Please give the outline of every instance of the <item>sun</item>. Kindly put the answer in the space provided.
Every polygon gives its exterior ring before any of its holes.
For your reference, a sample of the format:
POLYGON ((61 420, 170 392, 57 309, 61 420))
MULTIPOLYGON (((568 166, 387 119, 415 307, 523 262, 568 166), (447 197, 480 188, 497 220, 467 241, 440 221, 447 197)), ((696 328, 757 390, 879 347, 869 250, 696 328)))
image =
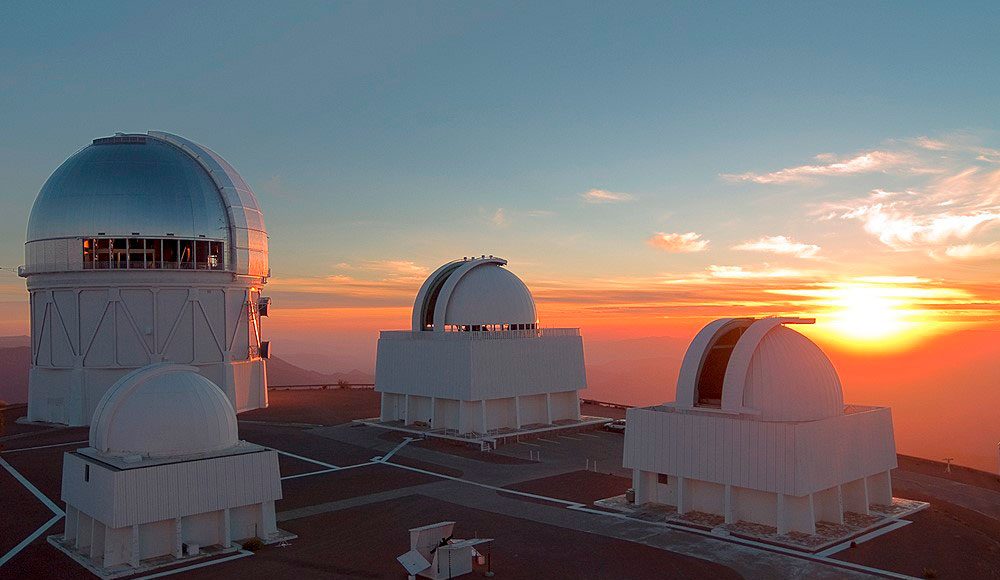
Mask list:
POLYGON ((909 310, 906 301, 894 296, 885 288, 873 285, 862 285, 846 285, 836 289, 829 302, 830 310, 826 316, 826 326, 843 340, 869 345, 898 341, 905 338, 907 332, 913 330, 915 323, 908 320, 909 310))

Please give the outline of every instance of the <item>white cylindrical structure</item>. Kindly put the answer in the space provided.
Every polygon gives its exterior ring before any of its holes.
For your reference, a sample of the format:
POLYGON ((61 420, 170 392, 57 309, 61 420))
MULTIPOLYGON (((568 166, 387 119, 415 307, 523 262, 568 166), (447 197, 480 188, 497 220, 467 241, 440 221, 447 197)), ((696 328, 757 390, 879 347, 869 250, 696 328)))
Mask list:
POLYGON ((28 224, 25 263, 20 272, 28 281, 32 343, 28 420, 87 426, 100 399, 114 382, 133 369, 160 362, 189 363, 222 388, 237 412, 266 406, 266 367, 261 355, 260 315, 261 289, 269 277, 267 239, 262 213, 252 190, 228 162, 203 146, 168 133, 152 132, 99 138, 64 162, 45 183, 35 201, 28 224))

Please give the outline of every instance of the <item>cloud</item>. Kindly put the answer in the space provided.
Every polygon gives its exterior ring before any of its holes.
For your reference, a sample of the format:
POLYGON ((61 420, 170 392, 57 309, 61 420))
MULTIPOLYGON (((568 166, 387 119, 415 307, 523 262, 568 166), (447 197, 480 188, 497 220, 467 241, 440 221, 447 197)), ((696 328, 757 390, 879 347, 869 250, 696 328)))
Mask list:
POLYGON ((592 189, 579 195, 588 203, 595 204, 601 204, 625 202, 635 199, 631 194, 622 192, 615 192, 599 189, 592 189))
POLYGON ((937 177, 919 191, 891 192, 875 189, 865 197, 825 204, 817 212, 822 220, 835 218, 860 221, 865 231, 877 237, 883 244, 897 250, 923 249, 928 250, 940 249, 941 245, 956 246, 955 242, 968 240, 986 229, 1000 224, 1000 169, 989 170, 981 167, 970 167, 951 172, 947 175, 937 177))
POLYGON ((758 269, 746 269, 741 266, 729 266, 711 265, 707 268, 710 274, 713 278, 732 279, 780 278, 791 278, 800 277, 805 274, 801 271, 789 269, 772 269, 768 268, 758 269))
POLYGON ((735 250, 747 251, 768 252, 778 254, 795 256, 801 258, 814 258, 820 250, 819 245, 807 244, 793 241, 791 238, 781 235, 776 236, 766 236, 754 241, 749 241, 732 247, 735 250))
POLYGON ((653 247, 667 252, 676 253, 687 253, 705 251, 708 247, 709 241, 701 238, 701 235, 693 232, 683 233, 670 233, 658 232, 647 240, 647 243, 653 247))
POLYGON ((795 166, 768 173, 749 172, 738 174, 722 174, 723 179, 736 182, 751 182, 761 184, 780 184, 805 181, 818 177, 827 176, 847 175, 883 171, 889 168, 901 165, 909 159, 908 155, 898 152, 875 150, 858 154, 849 158, 838 160, 832 159, 830 154, 821 154, 816 158, 823 163, 795 166))
POLYGON ((499 227, 504 227, 508 224, 506 214, 503 208, 498 208, 490 219, 494 226, 499 227))
POLYGON ((962 260, 972 260, 1000 258, 1000 242, 994 242, 986 244, 974 244, 972 243, 946 247, 945 255, 951 258, 962 260))

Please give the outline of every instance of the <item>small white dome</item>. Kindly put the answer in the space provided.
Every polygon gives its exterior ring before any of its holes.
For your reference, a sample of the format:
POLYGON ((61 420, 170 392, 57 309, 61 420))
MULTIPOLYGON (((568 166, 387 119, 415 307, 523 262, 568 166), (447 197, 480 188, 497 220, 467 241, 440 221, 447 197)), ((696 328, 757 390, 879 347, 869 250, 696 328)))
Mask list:
POLYGON ((844 406, 842 388, 837 372, 828 358, 817 345, 803 335, 789 328, 779 325, 767 332, 754 351, 746 375, 743 397, 743 406, 761 411, 761 419, 773 421, 810 421, 836 416, 843 413, 844 406))
POLYGON ((830 361, 819 347, 805 336, 782 325, 794 323, 813 323, 811 319, 783 318, 768 318, 757 320, 746 318, 719 319, 705 326, 692 341, 684 357, 677 384, 677 406, 684 408, 713 408, 728 412, 753 414, 766 421, 811 421, 842 415, 844 407, 842 388, 838 374, 830 361))
POLYGON ((465 326, 502 324, 519 325, 533 325, 538 322, 534 300, 527 286, 514 274, 505 268, 506 260, 490 256, 476 259, 455 261, 444 265, 436 271, 425 281, 415 301, 413 315, 413 330, 432 330, 442 331, 448 326, 465 326))
POLYGON ((221 389, 192 366, 162 363, 144 367, 131 372, 121 378, 104 394, 95 411, 90 430, 89 445, 101 453, 112 455, 138 455, 156 458, 212 452, 230 448, 238 443, 238 428, 234 408, 221 389))
POLYGON ((524 283, 513 273, 498 264, 473 268, 461 278, 455 287, 448 302, 445 317, 445 323, 457 325, 482 324, 528 324, 536 322, 536 311, 532 295, 524 283))

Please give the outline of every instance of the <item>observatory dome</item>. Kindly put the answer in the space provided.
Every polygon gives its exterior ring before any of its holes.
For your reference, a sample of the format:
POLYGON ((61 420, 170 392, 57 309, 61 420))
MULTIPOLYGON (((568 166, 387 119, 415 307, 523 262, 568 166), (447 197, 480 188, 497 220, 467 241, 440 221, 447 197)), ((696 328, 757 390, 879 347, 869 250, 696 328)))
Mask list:
POLYGON ((131 138, 108 143, 98 139, 65 161, 46 181, 36 199, 29 218, 27 233, 27 242, 56 238, 105 235, 127 237, 134 234, 151 237, 169 235, 186 238, 228 239, 228 221, 224 204, 212 180, 195 159, 173 145, 153 139, 131 138))
POLYGON ((490 256, 451 262, 438 269, 426 280, 417 296, 414 306, 413 321, 414 330, 444 330, 448 327, 471 329, 496 325, 513 329, 534 328, 537 322, 535 303, 527 286, 514 274, 505 268, 506 260, 490 256))
POLYGON ((764 421, 811 421, 842 415, 844 407, 842 386, 834 366, 822 350, 804 335, 784 326, 790 323, 811 323, 811 320, 780 318, 756 319, 721 319, 707 325, 691 343, 683 361, 677 388, 678 405, 684 407, 718 408, 724 411, 755 414, 764 421))
MULTIPOLYGON (((37 195, 29 217, 26 240, 26 274, 82 269, 76 264, 82 242, 85 263, 95 248, 106 257, 128 252, 134 269, 141 256, 159 255, 159 244, 174 240, 191 242, 221 241, 226 256, 218 256, 219 269, 255 276, 267 276, 267 236, 258 202, 251 188, 233 167, 210 149, 178 136, 161 132, 142 134, 122 134, 96 139, 68 159, 54 171, 37 195), (101 241, 112 243, 102 248, 101 241)), ((94 267, 92 263, 83 269, 119 269, 114 267, 94 267)), ((157 269, 169 269, 169 265, 156 265, 157 269)))
POLYGON ((138 369, 122 377, 104 394, 95 411, 90 430, 89 444, 100 453, 112 455, 138 455, 157 458, 213 452, 229 448, 238 443, 237 420, 233 406, 221 389, 192 366, 164 363, 160 363, 138 369))

